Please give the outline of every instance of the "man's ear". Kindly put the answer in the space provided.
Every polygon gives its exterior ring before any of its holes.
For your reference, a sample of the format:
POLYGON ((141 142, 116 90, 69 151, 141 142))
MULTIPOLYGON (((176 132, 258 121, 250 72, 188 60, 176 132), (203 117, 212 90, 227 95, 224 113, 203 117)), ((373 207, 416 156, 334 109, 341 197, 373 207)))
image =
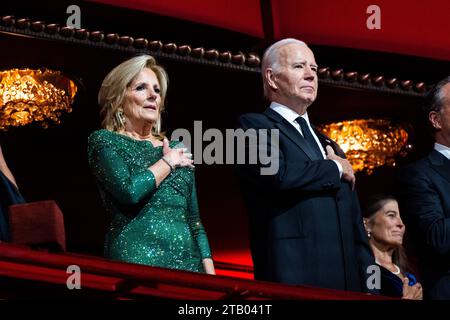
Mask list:
POLYGON ((441 122, 441 118, 438 112, 436 111, 431 111, 429 114, 429 120, 434 128, 438 130, 440 130, 442 127, 441 122))
POLYGON ((276 78, 275 74, 271 68, 267 68, 265 71, 265 76, 267 80, 266 80, 269 87, 273 90, 278 90, 278 87, 276 83, 276 78))

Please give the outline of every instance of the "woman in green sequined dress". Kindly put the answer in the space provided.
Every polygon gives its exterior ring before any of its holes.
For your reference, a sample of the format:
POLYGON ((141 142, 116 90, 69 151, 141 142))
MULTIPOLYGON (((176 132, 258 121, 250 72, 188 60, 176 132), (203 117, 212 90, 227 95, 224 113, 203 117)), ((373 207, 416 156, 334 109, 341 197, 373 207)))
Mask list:
POLYGON ((169 143, 160 133, 161 119, 168 82, 166 73, 151 56, 143 55, 128 60, 119 65, 110 72, 103 81, 98 97, 102 116, 104 129, 93 132, 89 137, 88 152, 90 167, 97 181, 102 199, 110 218, 105 244, 105 257, 122 261, 211 274, 215 273, 207 236, 200 219, 196 194, 192 155, 179 142, 173 141, 169 143))

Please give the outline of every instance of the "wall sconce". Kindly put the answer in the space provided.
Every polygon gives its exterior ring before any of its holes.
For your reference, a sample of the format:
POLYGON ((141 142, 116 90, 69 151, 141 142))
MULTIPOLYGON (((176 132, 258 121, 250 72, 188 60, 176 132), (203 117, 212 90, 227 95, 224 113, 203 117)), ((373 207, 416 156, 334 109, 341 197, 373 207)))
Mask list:
POLYGON ((398 155, 405 157, 412 148, 411 144, 407 144, 408 137, 408 133, 402 126, 392 124, 391 120, 383 119, 363 119, 359 120, 345 121, 324 125, 319 128, 322 132, 338 143, 345 153, 355 172, 360 171, 365 171, 368 175, 372 174, 374 169, 381 166, 387 165, 391 167, 395 166, 395 157, 398 155))
POLYGON ((10 70, 0 71, 0 130, 6 130, 12 126, 23 126, 35 122, 40 123, 44 128, 48 128, 49 122, 60 123, 60 117, 63 111, 70 113, 72 110, 71 106, 78 88, 73 81, 59 72, 46 69, 33 70, 29 69, 12 69, 10 70))

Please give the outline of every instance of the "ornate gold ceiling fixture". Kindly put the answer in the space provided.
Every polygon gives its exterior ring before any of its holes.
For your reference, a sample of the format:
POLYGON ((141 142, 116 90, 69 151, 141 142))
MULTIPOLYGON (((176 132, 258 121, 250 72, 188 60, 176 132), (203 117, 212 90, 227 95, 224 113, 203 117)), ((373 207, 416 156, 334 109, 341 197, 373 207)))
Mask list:
POLYGON ((55 71, 47 69, 32 70, 30 69, 12 69, 10 70, 0 71, 0 130, 6 130, 12 126, 23 126, 31 123, 36 122, 47 128, 50 122, 59 124, 62 113, 72 111, 72 104, 77 91, 77 87, 74 82, 59 71, 55 71))
POLYGON ((405 128, 386 119, 362 119, 358 120, 345 121, 323 125, 320 128, 325 134, 338 143, 345 153, 355 172, 360 171, 364 171, 368 174, 372 174, 374 169, 381 166, 387 165, 391 167, 395 166, 395 157, 400 156, 404 157, 412 148, 411 144, 407 144, 408 134, 405 128))

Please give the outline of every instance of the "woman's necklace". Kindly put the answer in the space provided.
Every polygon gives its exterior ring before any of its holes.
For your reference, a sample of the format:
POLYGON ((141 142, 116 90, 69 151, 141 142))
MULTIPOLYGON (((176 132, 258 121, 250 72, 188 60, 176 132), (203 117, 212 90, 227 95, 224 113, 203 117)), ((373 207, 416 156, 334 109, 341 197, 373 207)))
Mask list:
MULTIPOLYGON (((397 275, 399 275, 401 271, 399 267, 395 264, 393 262, 393 266, 397 269, 396 270, 395 272, 390 271, 394 274, 397 275)), ((382 265, 379 261, 375 260, 375 261, 377 264, 382 266, 382 265)))

